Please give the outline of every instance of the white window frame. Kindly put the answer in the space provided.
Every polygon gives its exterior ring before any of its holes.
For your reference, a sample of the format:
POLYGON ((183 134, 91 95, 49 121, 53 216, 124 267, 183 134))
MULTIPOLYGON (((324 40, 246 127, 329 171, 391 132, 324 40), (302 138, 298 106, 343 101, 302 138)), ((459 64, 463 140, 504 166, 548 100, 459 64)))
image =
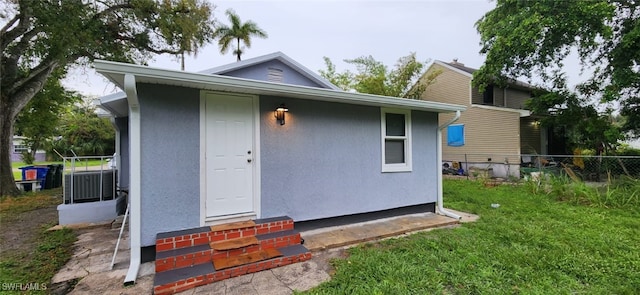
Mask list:
POLYGON ((411 139, 412 135, 411 121, 411 110, 401 109, 381 108, 381 147, 382 155, 381 153, 382 172, 412 172, 412 143, 411 139), (387 139, 404 140, 404 147, 405 163, 386 164, 386 152, 385 143, 387 139), (405 116, 405 136, 386 136, 386 113, 398 114, 401 114, 405 116))

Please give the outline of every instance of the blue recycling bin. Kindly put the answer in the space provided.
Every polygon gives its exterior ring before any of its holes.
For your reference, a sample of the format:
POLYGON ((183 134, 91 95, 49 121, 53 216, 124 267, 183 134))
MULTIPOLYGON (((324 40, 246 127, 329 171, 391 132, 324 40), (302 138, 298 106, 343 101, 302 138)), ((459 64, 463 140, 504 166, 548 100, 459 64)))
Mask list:
POLYGON ((46 178, 49 168, 46 166, 24 166, 26 167, 22 167, 18 168, 22 171, 22 179, 26 180, 29 179, 27 176, 29 170, 36 170, 36 175, 38 180, 40 180, 41 188, 42 189, 44 189, 46 184, 46 178))

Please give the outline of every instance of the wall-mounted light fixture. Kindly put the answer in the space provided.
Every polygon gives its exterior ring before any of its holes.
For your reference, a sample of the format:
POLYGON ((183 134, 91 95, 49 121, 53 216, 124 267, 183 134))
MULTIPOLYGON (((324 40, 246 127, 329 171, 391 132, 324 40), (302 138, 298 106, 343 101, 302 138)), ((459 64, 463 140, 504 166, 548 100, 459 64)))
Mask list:
POLYGON ((278 123, 279 121, 280 125, 284 125, 285 123, 285 113, 288 112, 288 108, 283 104, 282 104, 275 110, 274 114, 277 121, 278 123))

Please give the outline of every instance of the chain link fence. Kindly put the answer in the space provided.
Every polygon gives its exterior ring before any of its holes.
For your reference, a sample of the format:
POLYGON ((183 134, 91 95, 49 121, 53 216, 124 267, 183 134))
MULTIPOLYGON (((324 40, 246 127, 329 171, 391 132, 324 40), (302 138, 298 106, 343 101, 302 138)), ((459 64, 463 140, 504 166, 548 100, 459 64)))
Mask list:
POLYGON ((588 182, 599 182, 606 181, 611 178, 615 179, 623 176, 640 179, 640 156, 601 156, 579 155, 550 155, 528 154, 515 155, 495 154, 444 154, 443 155, 443 174, 469 178, 499 178, 507 180, 517 180, 541 174, 562 175, 588 182))

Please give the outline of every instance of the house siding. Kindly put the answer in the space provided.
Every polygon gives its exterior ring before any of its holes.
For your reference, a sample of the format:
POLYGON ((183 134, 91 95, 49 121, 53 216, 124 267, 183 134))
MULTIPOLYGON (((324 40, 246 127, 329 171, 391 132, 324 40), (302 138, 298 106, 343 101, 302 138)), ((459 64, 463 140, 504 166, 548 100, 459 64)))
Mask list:
MULTIPOLYGON (((469 105, 470 86, 471 78, 462 74, 449 69, 437 64, 433 64, 428 70, 425 76, 429 75, 436 71, 442 71, 435 79, 434 83, 428 86, 420 98, 423 100, 463 105, 469 105)), ((480 100, 482 100, 482 96, 480 96, 480 100)))
POLYGON ((264 81, 269 81, 268 78, 269 68, 272 68, 282 70, 283 79, 282 83, 287 84, 306 86, 312 87, 327 88, 302 75, 297 71, 278 60, 272 60, 267 62, 221 74, 220 75, 264 81))
MULTIPOLYGON (((473 88, 471 92, 471 100, 472 104, 483 104, 483 93, 482 93, 477 89, 479 88, 473 88)), ((468 103, 467 104, 468 106, 468 103)))
MULTIPOLYGON (((472 162, 486 162, 490 156, 493 161, 503 162, 506 156, 510 163, 519 163, 519 157, 514 155, 520 154, 520 131, 519 114, 514 112, 484 109, 477 107, 472 107, 464 112, 456 124, 465 124, 465 145, 461 147, 451 147, 446 144, 447 131, 443 129, 443 160, 452 161, 465 161, 465 154, 467 154, 467 161, 472 162), (501 158, 495 158, 495 156, 501 156, 501 158)), ((452 114, 440 114, 440 124, 443 124, 452 118, 452 114)))
POLYGON ((534 124, 535 120, 529 117, 521 118, 520 132, 521 136, 521 154, 542 154, 543 152, 541 145, 541 129, 542 127, 538 124, 534 124))
POLYGON ((505 100, 504 102, 505 93, 505 89, 503 88, 498 87, 494 87, 494 91, 493 95, 494 97, 494 101, 493 105, 496 106, 501 107, 505 106, 505 100))
POLYGON ((527 91, 520 90, 511 88, 507 88, 506 90, 507 100, 507 107, 517 109, 525 109, 526 107, 526 101, 531 98, 531 93, 527 91))
POLYGON ((200 226, 199 150, 199 90, 161 85, 138 84, 137 90, 140 103, 141 123, 141 187, 141 238, 142 246, 154 245, 157 233, 200 226))
POLYGON ((374 107, 270 97, 260 97, 261 119, 261 217, 287 215, 298 221, 308 220, 375 211, 406 206, 435 202, 437 193, 436 170, 436 133, 437 113, 412 112, 413 172, 381 173, 381 143, 380 108, 374 107), (285 125, 276 124, 273 114, 274 108, 284 102, 289 109, 285 125))

